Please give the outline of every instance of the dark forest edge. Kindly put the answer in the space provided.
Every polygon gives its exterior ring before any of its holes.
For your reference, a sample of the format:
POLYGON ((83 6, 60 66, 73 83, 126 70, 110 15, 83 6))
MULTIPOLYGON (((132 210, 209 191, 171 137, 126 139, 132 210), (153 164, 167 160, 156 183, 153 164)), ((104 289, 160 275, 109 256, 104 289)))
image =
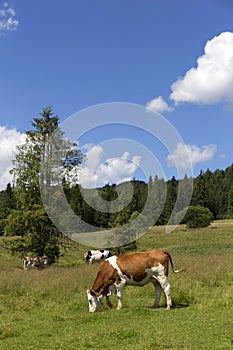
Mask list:
MULTIPOLYGON (((133 197, 129 205, 122 210, 116 213, 104 213, 89 206, 83 198, 79 184, 70 187, 66 185, 64 189, 67 199, 73 211, 84 221, 98 228, 109 228, 119 226, 129 221, 132 216, 142 212, 147 198, 149 186, 155 186, 155 190, 154 202, 158 202, 159 193, 159 189, 166 194, 166 199, 163 206, 163 209, 158 219, 154 224, 157 225, 166 225, 170 217, 175 204, 177 197, 178 186, 180 181, 189 181, 186 177, 182 180, 177 180, 173 177, 165 183, 164 179, 154 178, 151 177, 147 184, 143 181, 135 180, 131 181, 134 191, 133 197)), ((195 207, 203 207, 207 209, 211 212, 213 220, 233 218, 233 164, 224 170, 216 169, 213 173, 209 169, 205 172, 201 171, 199 175, 193 179, 193 191, 190 206, 195 207)), ((8 216, 17 208, 17 201, 14 189, 9 183, 5 190, 0 191, 0 235, 4 235, 5 221, 8 216)), ((109 185, 109 184, 97 189, 101 198, 108 202, 110 207, 112 202, 117 198, 120 186, 123 190, 126 183, 109 185)), ((11 233, 15 235, 21 234, 19 228, 11 233)), ((91 189, 86 191, 91 194, 96 191, 91 189)), ((161 205, 162 199, 158 205, 161 205)))
MULTIPOLYGON (((138 227, 131 224, 131 232, 124 232, 122 226, 126 223, 136 222, 143 226, 147 226, 185 223, 190 227, 206 226, 213 220, 233 218, 233 164, 224 170, 202 172, 194 179, 185 176, 182 180, 178 180, 174 177, 167 181, 156 176, 149 178, 147 183, 135 179, 129 182, 120 184, 108 184, 96 190, 92 189, 84 189, 77 184, 72 186, 64 177, 63 189, 71 209, 83 222, 92 225, 94 230, 107 228, 114 229, 121 237, 126 234, 131 236, 129 241, 134 241, 138 227), (83 199, 83 191, 85 191, 85 197, 89 199, 88 203, 95 203, 95 208, 101 208, 100 201, 104 199, 105 206, 104 210, 94 208, 83 199), (112 210, 117 198, 119 204, 130 203, 126 205, 119 205, 124 209, 112 210), (130 199, 130 193, 127 189, 129 185, 133 188, 133 195, 130 199), (193 185, 192 198, 188 197, 190 193, 190 184, 193 185), (188 205, 189 207, 185 216, 183 211, 188 205)), ((0 191, 0 235, 11 236, 16 236, 16 239, 7 240, 6 248, 17 254, 55 255, 59 256, 69 245, 68 239, 64 239, 64 236, 52 222, 45 209, 41 198, 40 183, 46 184, 48 189, 55 183, 53 169, 60 169, 59 159, 63 160, 64 176, 74 167, 79 167, 85 158, 81 151, 77 149, 77 145, 63 138, 63 134, 59 127, 59 119, 53 112, 51 107, 45 107, 38 118, 33 118, 32 125, 33 129, 26 132, 25 144, 18 146, 11 172, 14 177, 14 187, 8 184, 5 190, 0 191), (55 163, 44 162, 45 170, 41 172, 41 162, 57 152, 59 148, 59 157, 55 157, 55 163), (51 144, 51 134, 54 138, 51 144)), ((56 203, 59 199, 55 186, 53 185, 52 195, 47 194, 52 203, 56 203)), ((85 227, 80 227, 80 232, 85 231, 85 227)))

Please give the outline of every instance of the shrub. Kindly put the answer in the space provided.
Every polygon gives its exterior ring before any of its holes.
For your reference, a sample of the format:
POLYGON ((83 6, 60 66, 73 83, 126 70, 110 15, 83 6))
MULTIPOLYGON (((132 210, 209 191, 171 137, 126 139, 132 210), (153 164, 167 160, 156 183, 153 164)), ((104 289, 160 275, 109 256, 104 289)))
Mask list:
POLYGON ((209 226, 212 221, 213 221, 213 215, 209 209, 201 206, 189 206, 182 222, 186 224, 188 228, 200 228, 209 226))

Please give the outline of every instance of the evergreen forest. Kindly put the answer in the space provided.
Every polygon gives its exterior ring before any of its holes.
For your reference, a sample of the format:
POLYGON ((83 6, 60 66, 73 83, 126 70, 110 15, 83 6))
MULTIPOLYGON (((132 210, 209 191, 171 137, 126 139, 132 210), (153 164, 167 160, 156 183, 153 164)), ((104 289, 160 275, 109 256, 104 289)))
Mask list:
MULTIPOLYGON (((83 189, 79 184, 66 181, 66 176, 74 167, 78 168, 86 157, 77 148, 75 144, 63 139, 63 135, 58 126, 58 117, 54 115, 51 106, 43 109, 39 117, 33 119, 32 124, 33 130, 27 131, 25 144, 18 147, 13 164, 14 185, 8 184, 5 190, 0 191, 0 235, 19 237, 7 243, 12 252, 19 252, 23 253, 30 252, 40 255, 49 255, 54 254, 59 255, 60 249, 64 244, 64 237, 50 220, 44 208, 40 195, 39 180, 40 164, 42 159, 46 159, 57 150, 57 145, 65 152, 61 156, 66 173, 63 173, 63 189, 67 200, 72 210, 80 219, 89 224, 96 230, 104 228, 116 228, 121 226, 141 214, 145 217, 154 218, 147 222, 148 226, 157 225, 166 225, 170 219, 175 206, 177 215, 184 209, 184 202, 193 208, 205 208, 214 220, 233 218, 233 164, 223 170, 203 171, 195 178, 189 178, 185 176, 181 181, 173 177, 166 181, 152 174, 147 183, 134 179, 129 182, 118 184, 107 184, 103 187, 95 189, 83 189), (192 182, 192 198, 186 198, 186 187, 190 186, 192 182), (121 209, 114 207, 116 198, 121 203, 129 203, 121 209), (55 132, 55 142, 48 144, 47 139, 55 132), (130 184, 133 193, 132 198, 127 198, 129 192, 127 189, 130 184), (181 201, 177 202, 179 188, 182 188, 181 201), (105 210, 97 210, 101 207, 100 198, 105 204, 105 210), (94 207, 89 204, 95 203, 94 207)), ((51 169, 55 167, 53 163, 50 170, 47 165, 42 181, 48 185, 52 184, 55 189, 56 185, 51 169)), ((55 191, 50 197, 53 202, 59 200, 55 191)))

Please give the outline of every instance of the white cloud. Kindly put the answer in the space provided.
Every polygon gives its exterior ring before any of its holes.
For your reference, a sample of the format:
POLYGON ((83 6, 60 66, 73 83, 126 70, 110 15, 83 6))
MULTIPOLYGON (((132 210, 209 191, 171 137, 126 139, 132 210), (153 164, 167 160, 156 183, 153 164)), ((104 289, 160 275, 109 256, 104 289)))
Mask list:
POLYGON ((149 111, 162 113, 163 112, 172 112, 174 109, 169 106, 168 106, 167 102, 163 100, 162 96, 160 96, 156 98, 151 100, 146 103, 146 109, 149 111))
POLYGON ((8 7, 8 5, 5 1, 2 8, 0 8, 0 34, 6 33, 6 32, 10 31, 14 31, 18 29, 19 22, 16 18, 15 20, 16 13, 14 9, 8 7))
POLYGON ((224 32, 217 36, 207 42, 202 56, 197 59, 197 68, 191 68, 184 76, 179 78, 171 87, 172 92, 170 95, 170 99, 174 100, 176 104, 183 102, 188 102, 202 104, 212 104, 220 102, 224 102, 233 107, 233 32, 224 32))
POLYGON ((9 171, 12 167, 12 161, 14 158, 14 154, 12 153, 16 151, 16 146, 21 144, 25 142, 25 134, 22 134, 15 129, 7 129, 6 127, 0 126, 0 190, 5 189, 7 184, 7 183, 11 182, 12 178, 12 177, 9 173, 9 171))
POLYGON ((98 169, 100 163, 104 153, 102 147, 97 145, 93 145, 88 151, 86 154, 86 159, 87 157, 85 164, 86 162, 86 167, 94 172, 98 169))
POLYGON ((181 168, 185 170, 189 165, 191 159, 193 166, 198 163, 207 161, 212 159, 215 154, 217 149, 216 145, 211 144, 209 145, 205 145, 201 147, 199 147, 195 145, 186 145, 182 143, 178 143, 177 146, 174 151, 173 154, 168 155, 167 160, 168 166, 175 166, 181 168), (188 158, 187 160, 188 156, 190 160, 188 158))
POLYGON ((100 186, 104 185, 108 183, 115 183, 117 184, 122 182, 127 181, 132 179, 135 172, 140 164, 141 156, 135 156, 131 157, 129 153, 125 152, 119 157, 115 157, 104 159, 104 149, 100 146, 93 146, 86 154, 87 159, 83 168, 79 172, 79 182, 84 188, 88 188, 100 186))

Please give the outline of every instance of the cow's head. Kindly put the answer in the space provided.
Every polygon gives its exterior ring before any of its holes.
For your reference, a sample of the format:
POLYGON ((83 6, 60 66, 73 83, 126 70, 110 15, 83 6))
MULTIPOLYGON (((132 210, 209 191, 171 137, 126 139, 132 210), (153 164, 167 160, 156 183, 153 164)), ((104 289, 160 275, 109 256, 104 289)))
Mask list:
POLYGON ((89 312, 95 312, 99 311, 100 308, 102 304, 102 298, 101 296, 99 297, 95 295, 94 295, 93 291, 91 294, 90 290, 87 290, 87 295, 89 306, 89 312))

